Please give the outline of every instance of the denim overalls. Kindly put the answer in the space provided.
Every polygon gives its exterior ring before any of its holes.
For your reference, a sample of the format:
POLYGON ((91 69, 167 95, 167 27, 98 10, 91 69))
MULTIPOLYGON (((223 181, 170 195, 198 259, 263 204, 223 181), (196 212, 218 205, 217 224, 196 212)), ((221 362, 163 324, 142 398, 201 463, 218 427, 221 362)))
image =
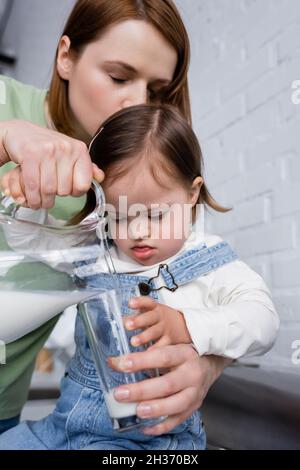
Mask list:
MULTIPOLYGON (((84 449, 107 450, 198 450, 205 449, 206 440, 200 412, 195 412, 192 416, 168 433, 160 436, 147 436, 137 429, 121 432, 113 430, 110 418, 108 414, 92 357, 85 333, 81 317, 77 315, 75 335, 76 346, 76 353, 68 365, 66 373, 61 384, 61 395, 52 414, 38 422, 25 422, 0 436, 0 449, 84 449)), ((188 283, 217 269, 225 264, 236 260, 237 256, 226 242, 221 242, 208 248, 203 244, 187 251, 177 257, 160 271, 165 286, 170 289, 188 283)), ((136 294, 136 288, 140 282, 148 284, 149 280, 146 276, 125 274, 121 273, 118 277, 123 296, 122 314, 126 315, 130 313, 128 306, 128 300, 136 294)), ((80 274, 90 286, 110 289, 114 287, 110 276, 102 273, 97 273, 88 266, 82 266, 80 274)), ((151 291, 149 295, 156 300, 160 301, 158 291, 151 291)), ((151 288, 155 288, 155 280, 149 283, 151 288)))

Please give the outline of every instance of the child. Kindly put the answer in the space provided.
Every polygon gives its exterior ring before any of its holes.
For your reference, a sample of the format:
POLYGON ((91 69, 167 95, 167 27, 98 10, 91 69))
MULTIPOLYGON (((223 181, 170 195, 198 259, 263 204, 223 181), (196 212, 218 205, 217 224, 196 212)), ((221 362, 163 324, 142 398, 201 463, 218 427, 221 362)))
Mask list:
MULTIPOLYGON (((112 256, 126 303, 138 286, 143 298, 132 300, 131 307, 139 306, 138 314, 126 317, 125 323, 128 330, 142 329, 141 333, 132 337, 132 345, 137 346, 152 342, 152 349, 168 344, 192 343, 200 355, 213 354, 234 358, 249 354, 263 353, 272 346, 278 326, 278 320, 269 292, 262 279, 238 258, 228 244, 216 236, 202 233, 197 227, 197 205, 201 204, 222 212, 227 212, 213 200, 204 182, 201 151, 195 135, 183 118, 172 108, 166 105, 148 106, 144 105, 126 109, 117 113, 105 122, 91 144, 91 157, 104 171, 106 176, 103 186, 106 195, 110 234, 113 239, 112 256), (183 214, 191 215, 191 220, 183 214)), ((155 436, 147 435, 137 429, 120 433, 112 429, 82 323, 81 318, 77 315, 76 332, 77 352, 69 364, 62 385, 61 396, 53 413, 41 421, 23 423, 0 437, 0 449, 133 449, 192 450, 205 448, 205 436, 199 411, 167 434, 155 436)), ((93 272, 86 272, 86 280, 90 285, 111 288, 106 265, 99 260, 93 272)), ((71 223, 78 222, 93 209, 93 194, 89 193, 86 206, 71 223)), ((129 314, 124 305, 123 314, 129 314)), ((112 358, 111 365, 116 364, 116 359, 112 358)))

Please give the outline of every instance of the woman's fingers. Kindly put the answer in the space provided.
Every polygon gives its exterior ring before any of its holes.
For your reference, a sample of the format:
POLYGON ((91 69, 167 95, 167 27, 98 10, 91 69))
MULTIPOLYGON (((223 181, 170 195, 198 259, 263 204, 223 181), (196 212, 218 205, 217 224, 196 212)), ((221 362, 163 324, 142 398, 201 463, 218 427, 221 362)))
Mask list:
POLYGON ((115 398, 121 402, 138 402, 137 412, 140 417, 154 418, 161 416, 168 416, 165 422, 150 428, 146 429, 145 433, 155 435, 168 432, 176 426, 187 419, 194 411, 200 407, 209 387, 216 377, 213 364, 215 357, 204 356, 200 357, 191 345, 184 344, 163 347, 140 353, 135 353, 122 358, 123 366, 120 370, 129 371, 143 369, 152 369, 164 367, 171 367, 171 371, 162 376, 149 379, 133 384, 123 385, 114 391, 115 398))
POLYGON ((24 204, 26 201, 25 196, 23 192, 23 188, 21 182, 22 175, 19 167, 18 167, 14 169, 13 169, 8 176, 9 178, 9 188, 11 197, 19 204, 24 204))
POLYGON ((158 368, 169 368, 178 366, 186 361, 198 358, 198 354, 191 346, 182 344, 183 345, 172 345, 159 349, 148 350, 131 354, 126 356, 111 358, 111 364, 114 369, 122 372, 137 372, 145 369, 158 368))
POLYGON ((41 208, 42 204, 40 189, 41 189, 40 184, 40 163, 37 159, 32 159, 25 162, 21 169, 24 184, 25 196, 27 203, 29 208, 33 209, 37 209, 41 208))
POLYGON ((93 174, 93 178, 100 184, 104 181, 105 177, 105 175, 103 171, 94 163, 92 164, 93 174))
POLYGON ((1 180, 1 191, 10 196, 15 200, 15 202, 22 205, 26 202, 26 200, 24 192, 24 188, 22 182, 22 175, 19 167, 16 167, 4 174, 1 180))
POLYGON ((42 208, 47 209, 53 207, 55 203, 55 199, 57 192, 57 185, 56 162, 54 158, 49 158, 48 160, 44 159, 41 163, 40 168, 40 178, 41 188, 43 188, 43 191, 41 191, 42 208))
POLYGON ((190 417, 193 412, 189 410, 187 413, 187 411, 183 413, 173 415, 169 417, 165 420, 163 422, 151 427, 146 427, 141 429, 142 432, 147 435, 159 435, 169 433, 170 431, 190 417))
POLYGON ((122 386, 115 390, 115 396, 118 400, 118 394, 123 402, 139 401, 166 397, 178 392, 192 384, 197 380, 200 382, 200 371, 196 369, 198 354, 191 348, 194 354, 192 360, 192 353, 188 352, 188 349, 182 348, 183 345, 176 345, 174 350, 174 346, 167 346, 162 348, 149 350, 142 352, 134 353, 129 356, 118 358, 110 358, 109 363, 114 369, 126 372, 131 372, 140 370, 162 368, 174 368, 169 372, 162 376, 153 378, 133 384, 122 386), (126 398, 122 399, 122 393, 125 389, 128 392, 126 398), (120 367, 115 367, 117 363, 120 367), (188 360, 188 368, 186 365, 188 360))
POLYGON ((88 151, 88 149, 82 146, 80 154, 77 157, 73 170, 73 189, 72 196, 79 196, 86 192, 90 189, 93 176, 93 168, 88 151))
POLYGON ((57 155, 55 159, 56 163, 56 171, 55 171, 57 183, 57 194, 60 196, 67 196, 72 194, 73 190, 73 175, 75 160, 72 156, 72 143, 70 142, 62 141, 60 145, 60 155, 57 155))
POLYGON ((187 404, 189 404, 189 413, 191 413, 200 406, 197 395, 193 387, 189 387, 167 398, 158 399, 149 401, 144 401, 137 406, 137 413, 140 418, 147 418, 149 417, 154 418, 162 416, 170 416, 187 412, 187 404))
POLYGON ((26 121, 17 120, 10 122, 5 130, 5 143, 5 157, 10 159, 21 167, 23 178, 26 198, 29 208, 36 209, 54 204, 53 190, 55 186, 57 194, 78 196, 88 191, 91 185, 93 174, 99 182, 104 178, 103 172, 92 165, 87 146, 82 142, 64 135, 58 132, 42 128, 26 121))
POLYGON ((185 386, 182 379, 182 376, 178 377, 177 373, 172 371, 165 375, 144 380, 137 383, 128 384, 118 387, 114 392, 114 396, 118 401, 127 402, 139 402, 147 400, 162 398, 168 397, 174 393, 178 393, 185 386), (124 394, 126 390, 127 394, 124 394))

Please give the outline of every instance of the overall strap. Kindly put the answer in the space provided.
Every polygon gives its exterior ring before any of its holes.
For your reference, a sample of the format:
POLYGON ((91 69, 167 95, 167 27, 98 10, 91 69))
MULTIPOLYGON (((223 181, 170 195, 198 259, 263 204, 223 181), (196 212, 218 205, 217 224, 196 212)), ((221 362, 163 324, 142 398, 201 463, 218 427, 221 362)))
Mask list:
POLYGON ((167 287, 172 289, 174 282, 179 286, 187 283, 194 279, 205 275, 216 270, 220 267, 233 261, 239 258, 227 242, 223 241, 210 247, 203 245, 195 249, 187 251, 172 262, 162 267, 160 271, 167 287))

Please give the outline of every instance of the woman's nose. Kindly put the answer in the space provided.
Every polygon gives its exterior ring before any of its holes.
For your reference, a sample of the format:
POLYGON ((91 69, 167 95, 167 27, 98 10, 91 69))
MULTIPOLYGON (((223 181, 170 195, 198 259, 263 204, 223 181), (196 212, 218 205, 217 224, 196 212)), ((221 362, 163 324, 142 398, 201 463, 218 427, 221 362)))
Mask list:
POLYGON ((133 87, 129 96, 126 96, 126 97, 123 102, 122 109, 128 107, 142 104, 146 104, 148 100, 148 94, 147 85, 138 85, 140 86, 133 87))

